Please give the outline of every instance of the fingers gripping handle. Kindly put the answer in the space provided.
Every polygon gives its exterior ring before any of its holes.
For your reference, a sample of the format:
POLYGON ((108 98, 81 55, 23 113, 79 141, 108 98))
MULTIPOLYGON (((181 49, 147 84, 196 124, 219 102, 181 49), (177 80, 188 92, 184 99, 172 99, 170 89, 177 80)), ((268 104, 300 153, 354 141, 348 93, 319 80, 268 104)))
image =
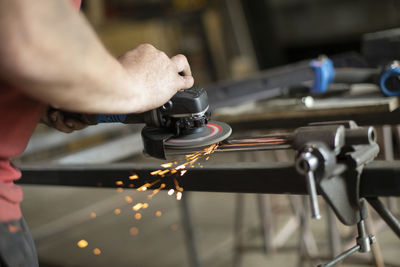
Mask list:
POLYGON ((144 115, 142 114, 86 114, 67 112, 63 112, 65 118, 75 119, 86 124, 91 125, 95 125, 101 123, 144 123, 144 115))

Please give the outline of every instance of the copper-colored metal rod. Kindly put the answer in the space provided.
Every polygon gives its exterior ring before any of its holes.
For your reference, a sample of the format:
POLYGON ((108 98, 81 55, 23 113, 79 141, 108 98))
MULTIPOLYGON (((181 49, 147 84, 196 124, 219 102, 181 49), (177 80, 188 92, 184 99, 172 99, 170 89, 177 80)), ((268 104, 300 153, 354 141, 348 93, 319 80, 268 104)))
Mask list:
POLYGON ((292 146, 294 136, 290 134, 282 134, 280 135, 269 135, 258 137, 234 138, 230 138, 225 140, 221 142, 215 151, 217 152, 230 151, 237 151, 260 150, 267 150, 286 149, 290 149, 292 146))

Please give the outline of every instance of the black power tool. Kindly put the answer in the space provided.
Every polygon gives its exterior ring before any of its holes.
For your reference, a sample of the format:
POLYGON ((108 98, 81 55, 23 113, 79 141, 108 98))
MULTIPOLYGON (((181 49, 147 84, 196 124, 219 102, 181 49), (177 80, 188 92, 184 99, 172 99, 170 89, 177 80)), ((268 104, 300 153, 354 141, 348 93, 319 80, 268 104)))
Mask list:
POLYGON ((77 119, 87 124, 92 125, 103 123, 119 122, 128 124, 145 123, 146 125, 142 130, 142 139, 145 153, 156 158, 165 159, 167 154, 166 151, 174 151, 170 154, 184 154, 188 149, 192 150, 200 150, 210 145, 221 141, 229 137, 232 131, 229 125, 222 122, 210 121, 210 116, 207 93, 203 88, 194 87, 177 93, 166 103, 160 107, 141 114, 121 114, 117 115, 107 114, 81 114, 64 112, 64 117, 77 119))

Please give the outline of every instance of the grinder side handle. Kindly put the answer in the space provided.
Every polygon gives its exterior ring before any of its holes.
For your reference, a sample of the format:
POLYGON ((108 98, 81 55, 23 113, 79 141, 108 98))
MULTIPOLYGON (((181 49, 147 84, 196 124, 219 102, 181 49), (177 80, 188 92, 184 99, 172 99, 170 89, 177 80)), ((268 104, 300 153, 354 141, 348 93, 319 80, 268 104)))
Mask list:
MULTIPOLYGON (((140 114, 89 114, 61 111, 65 119, 71 118, 79 121, 86 124, 91 125, 96 125, 100 123, 119 123, 134 124, 145 123, 145 117, 144 113, 140 114)), ((49 109, 49 113, 50 112, 55 109, 49 109)))

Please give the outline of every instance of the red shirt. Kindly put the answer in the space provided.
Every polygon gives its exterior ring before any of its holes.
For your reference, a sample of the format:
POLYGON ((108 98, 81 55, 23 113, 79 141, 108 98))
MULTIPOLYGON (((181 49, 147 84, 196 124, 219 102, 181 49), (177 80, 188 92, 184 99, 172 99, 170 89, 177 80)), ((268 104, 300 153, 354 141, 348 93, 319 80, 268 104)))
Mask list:
MULTIPOLYGON (((39 120, 45 109, 46 105, 30 98, 17 89, 6 85, 0 82, 0 220, 2 222, 20 219, 22 215, 19 205, 23 198, 21 187, 15 185, 13 182, 21 177, 20 171, 11 164, 9 159, 17 156, 23 153, 30 138, 39 120)), ((71 0, 76 8, 79 9, 82 0, 71 0)))

